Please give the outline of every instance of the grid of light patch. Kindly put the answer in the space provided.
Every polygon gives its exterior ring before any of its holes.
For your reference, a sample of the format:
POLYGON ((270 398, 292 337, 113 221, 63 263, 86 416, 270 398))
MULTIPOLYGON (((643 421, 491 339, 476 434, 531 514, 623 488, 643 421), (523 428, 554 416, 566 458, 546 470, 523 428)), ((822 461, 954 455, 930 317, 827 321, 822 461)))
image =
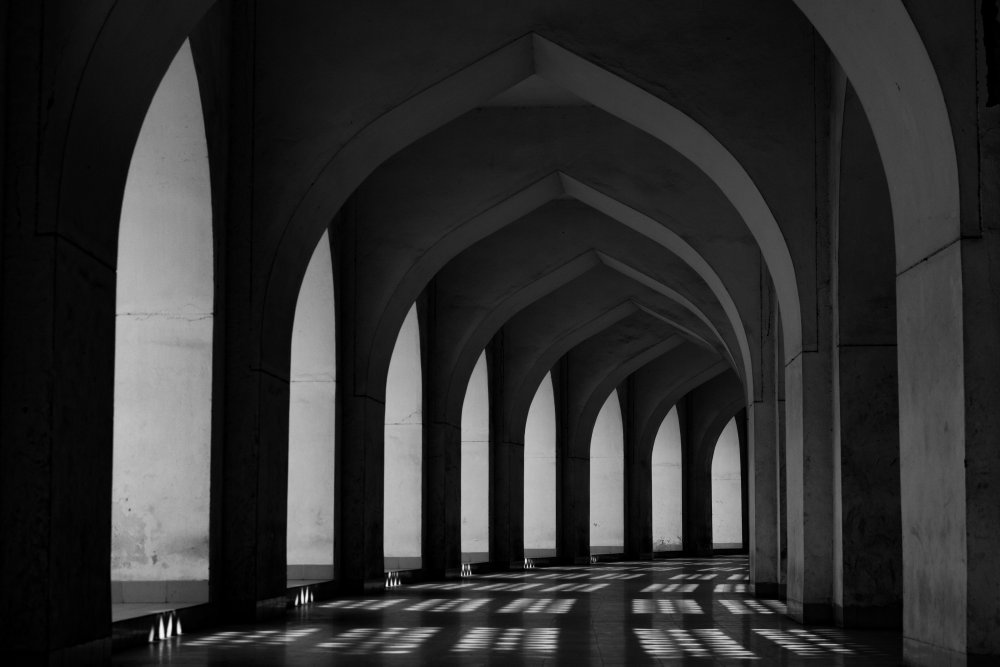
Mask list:
POLYGON ((477 652, 487 652, 508 653, 519 652, 533 654, 553 654, 558 646, 558 628, 517 628, 473 627, 452 647, 452 652, 462 653, 477 652))
POLYGON ((426 583, 410 586, 407 588, 411 590, 423 590, 444 591, 459 590, 467 588, 470 588, 476 584, 469 582, 453 583, 426 583))
POLYGON ((774 629, 753 629, 754 632, 774 642, 784 649, 802 657, 813 657, 837 655, 845 656, 876 655, 880 653, 862 645, 847 642, 845 635, 835 630, 823 629, 806 630, 799 628, 790 628, 786 630, 774 629))
POLYGON ((406 608, 405 611, 431 612, 450 612, 463 613, 472 612, 488 604, 493 598, 432 598, 414 604, 406 608))
POLYGON ((616 573, 609 573, 601 575, 589 577, 591 581, 600 580, 628 580, 638 578, 644 575, 639 574, 616 573))
POLYGON ((733 614, 743 615, 748 614, 757 614, 774 615, 774 610, 755 600, 744 600, 724 599, 716 601, 733 614))
POLYGON ((407 598, 372 598, 374 599, 346 600, 339 600, 318 605, 318 607, 323 609, 354 610, 380 611, 407 600, 407 598))
POLYGON ((672 583, 668 584, 651 584, 639 592, 646 593, 658 592, 667 593, 688 593, 696 591, 699 587, 699 584, 677 583, 672 583))
POLYGON ((561 584, 543 589, 539 592, 594 592, 608 586, 606 583, 588 584, 584 584, 561 584))
POLYGON ((713 628, 691 629, 636 628, 634 631, 644 651, 653 658, 681 658, 685 657, 704 658, 720 658, 744 660, 756 660, 761 659, 721 631, 713 628))
POLYGON ((277 646, 286 645, 297 641, 311 634, 318 632, 320 628, 303 628, 289 631, 270 630, 250 631, 246 632, 230 631, 222 632, 203 637, 183 641, 184 646, 208 646, 235 647, 248 645, 277 646))
POLYGON ((342 632, 329 640, 318 644, 315 649, 348 655, 366 655, 375 654, 400 655, 409 653, 417 649, 429 638, 438 632, 441 628, 430 627, 412 628, 392 627, 390 628, 356 628, 342 632))
POLYGON ((747 584, 743 583, 723 583, 715 585, 714 590, 715 593, 747 593, 747 584))
POLYGON ((498 610, 498 613, 530 613, 563 614, 568 613, 572 608, 576 600, 573 598, 520 598, 510 602, 498 610))
POLYGON ((539 583, 495 583, 472 587, 470 590, 481 591, 520 592, 543 586, 539 583))
POLYGON ((650 614, 654 613, 665 614, 704 614, 703 610, 697 601, 688 599, 659 599, 639 598, 632 601, 632 613, 639 614, 650 614))

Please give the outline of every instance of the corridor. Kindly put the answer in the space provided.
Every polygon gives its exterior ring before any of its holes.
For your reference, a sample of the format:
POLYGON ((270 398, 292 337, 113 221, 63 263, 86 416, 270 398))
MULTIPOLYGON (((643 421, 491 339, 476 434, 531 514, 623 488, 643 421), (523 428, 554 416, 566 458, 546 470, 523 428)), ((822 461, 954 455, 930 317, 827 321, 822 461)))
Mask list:
POLYGON ((285 621, 253 626, 228 626, 206 634, 187 634, 116 655, 115 665, 301 665, 324 664, 533 665, 756 664, 769 665, 897 665, 902 659, 898 634, 801 626, 785 617, 781 601, 754 598, 746 593, 746 557, 734 556, 699 559, 672 559, 601 564, 588 567, 552 567, 466 577, 458 581, 419 584, 390 589, 384 594, 324 601, 289 610, 285 621))

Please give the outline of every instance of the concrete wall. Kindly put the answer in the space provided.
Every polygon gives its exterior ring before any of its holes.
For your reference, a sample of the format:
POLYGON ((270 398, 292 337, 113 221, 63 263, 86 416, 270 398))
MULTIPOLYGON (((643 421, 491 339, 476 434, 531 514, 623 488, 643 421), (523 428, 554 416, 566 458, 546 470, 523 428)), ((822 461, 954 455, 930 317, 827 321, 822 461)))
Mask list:
POLYGON ((489 388, 486 355, 484 351, 480 356, 470 378, 463 405, 461 427, 461 546, 463 562, 481 562, 489 560, 489 491, 490 485, 489 452, 490 427, 489 412, 489 388))
POLYGON ((735 419, 728 422, 717 442, 712 462, 712 523, 714 548, 740 548, 743 542, 741 477, 739 439, 735 419))
POLYGON ((555 403, 551 373, 547 373, 538 388, 530 406, 526 423, 524 442, 524 545, 525 555, 529 557, 555 555, 556 547, 556 424, 555 403))
POLYGON ((592 553, 621 553, 624 548, 624 448, 622 415, 617 390, 613 390, 599 412, 594 427, 590 445, 590 547, 592 553))
POLYGON ((387 376, 385 414, 384 515, 384 554, 386 569, 393 569, 419 567, 421 551, 422 469, 422 380, 419 327, 415 304, 408 313, 400 329, 391 359, 387 376))
POLYGON ((329 579, 333 577, 336 367, 336 343, 333 272, 328 234, 324 233, 315 250, 304 277, 297 302, 291 345, 287 532, 287 553, 288 575, 290 579, 329 579))
POLYGON ((657 552, 678 550, 682 549, 683 524, 682 511, 682 446, 677 407, 672 407, 664 419, 656 434, 653 446, 651 464, 652 488, 652 526, 653 530, 652 551, 657 552))
POLYGON ((213 230, 208 155, 199 90, 189 43, 185 42, 165 75, 149 107, 133 153, 122 203, 117 272, 111 573, 114 601, 206 600, 209 571, 209 508, 212 396, 213 284, 213 230))

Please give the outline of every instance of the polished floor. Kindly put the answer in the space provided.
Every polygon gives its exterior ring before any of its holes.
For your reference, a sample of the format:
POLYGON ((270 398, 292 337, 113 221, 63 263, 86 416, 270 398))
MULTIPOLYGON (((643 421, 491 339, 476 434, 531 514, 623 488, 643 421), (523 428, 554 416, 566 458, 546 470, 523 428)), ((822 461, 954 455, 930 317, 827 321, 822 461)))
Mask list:
POLYGON ((385 594, 317 602, 290 610, 284 621, 253 626, 227 627, 207 634, 188 634, 115 655, 115 665, 415 665, 676 665, 680 664, 839 665, 901 665, 899 634, 800 626, 785 617, 781 601, 756 599, 746 594, 746 557, 725 557, 709 559, 664 560, 525 570, 514 573, 470 576, 455 582, 420 584, 389 589, 385 594))

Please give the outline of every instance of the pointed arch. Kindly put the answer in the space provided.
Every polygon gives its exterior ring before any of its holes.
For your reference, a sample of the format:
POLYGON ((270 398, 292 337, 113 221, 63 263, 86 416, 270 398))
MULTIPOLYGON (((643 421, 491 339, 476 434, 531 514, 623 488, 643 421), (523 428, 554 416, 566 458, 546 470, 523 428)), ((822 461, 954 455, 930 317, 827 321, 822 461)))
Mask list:
POLYGON ((597 416, 593 428, 590 445, 590 549, 592 554, 611 553, 622 553, 624 549, 624 436, 622 416, 618 393, 616 389, 611 392, 597 416))
POLYGON ((712 534, 713 548, 718 549, 743 548, 742 513, 743 499, 742 495, 740 447, 736 419, 729 420, 716 442, 713 453, 711 467, 712 520, 712 534))
POLYGON ((547 372, 538 387, 528 410, 524 436, 524 549, 526 558, 556 556, 556 477, 557 471, 556 448, 556 427, 555 400, 551 372, 547 372))
POLYGON ((336 325, 332 260, 329 236, 325 232, 315 250, 303 280, 297 301, 291 346, 291 364, 289 381, 288 490, 286 547, 288 578, 292 580, 333 579, 336 408, 336 325))
MULTIPOLYGON (((363 128, 319 172, 290 219, 279 246, 265 296, 264 355, 274 354, 283 348, 266 343, 268 339, 281 340, 288 334, 271 328, 286 326, 284 288, 299 281, 305 264, 302 242, 319 237, 322 221, 329 220, 364 179, 383 162, 409 144, 514 85, 536 74, 643 130, 680 152, 712 179, 742 217, 760 247, 777 292, 784 324, 786 358, 793 358, 801 347, 801 312, 794 269, 782 232, 759 190, 733 155, 701 125, 669 104, 625 80, 533 33, 505 46, 410 98, 363 128)), ((367 383, 377 388, 380 371, 370 365, 367 383)), ((748 396, 753 396, 753 376, 744 378, 748 396)), ((265 359, 265 365, 276 364, 275 370, 281 373, 282 359, 265 359)), ((388 335, 381 326, 378 335, 388 335)))
POLYGON ((478 359, 468 383, 461 418, 461 549, 463 562, 484 562, 489 560, 489 499, 490 477, 490 410, 489 381, 486 354, 484 350, 478 359))
POLYGON ((651 462, 652 488, 652 532, 653 538, 652 551, 655 553, 681 550, 683 546, 682 479, 682 446, 678 413, 675 405, 664 418, 656 434, 653 444, 651 462))
POLYGON ((422 532, 423 390, 420 332, 416 305, 414 303, 401 326, 389 365, 386 389, 384 440, 384 556, 386 570, 410 569, 419 568, 421 561, 422 532))
POLYGON ((167 70, 147 110, 131 160, 122 203, 118 240, 116 297, 111 569, 113 602, 194 602, 207 600, 209 572, 209 523, 212 422, 212 356, 214 321, 213 229, 208 151, 200 95, 190 44, 185 41, 167 70))

